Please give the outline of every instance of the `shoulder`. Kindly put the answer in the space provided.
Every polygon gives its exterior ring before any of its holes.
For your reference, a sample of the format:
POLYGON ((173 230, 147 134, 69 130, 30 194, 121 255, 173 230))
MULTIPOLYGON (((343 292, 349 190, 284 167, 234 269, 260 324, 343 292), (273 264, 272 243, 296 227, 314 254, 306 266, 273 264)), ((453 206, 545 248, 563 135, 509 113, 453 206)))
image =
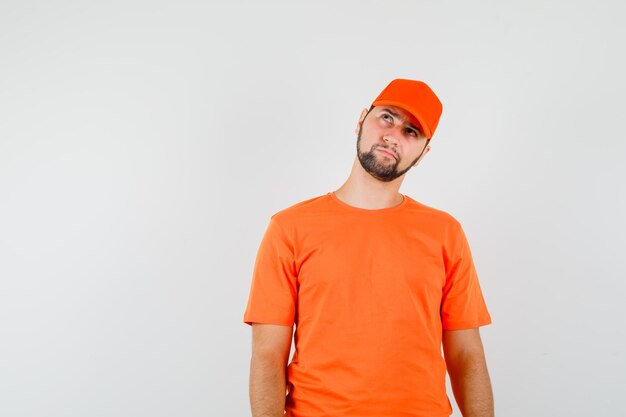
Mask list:
POLYGON ((270 218, 284 227, 288 228, 305 219, 312 215, 322 212, 325 205, 326 204, 327 194, 324 194, 302 200, 275 212, 271 214, 270 218))
POLYGON ((428 222, 434 223, 445 229, 453 230, 457 230, 461 228, 461 223, 455 216, 448 211, 428 205, 418 201, 407 195, 408 201, 408 209, 413 212, 421 216, 427 218, 428 222))

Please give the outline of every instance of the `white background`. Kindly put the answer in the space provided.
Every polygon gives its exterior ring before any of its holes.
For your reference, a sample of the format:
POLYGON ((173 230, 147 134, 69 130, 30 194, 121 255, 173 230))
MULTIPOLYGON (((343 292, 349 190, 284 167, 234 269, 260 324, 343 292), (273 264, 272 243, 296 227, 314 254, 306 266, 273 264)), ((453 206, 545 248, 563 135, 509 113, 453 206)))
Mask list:
POLYGON ((251 330, 242 320, 256 251, 271 214, 300 201, 337 189, 347 179, 355 153, 354 129, 359 114, 392 78, 424 79, 442 99, 444 111, 429 154, 406 178, 400 192, 454 215, 466 229, 493 324, 481 328, 498 416, 626 416, 622 395, 626 386, 624 308, 626 229, 624 103, 626 84, 624 6, 620 1, 436 1, 264 2, 62 1, 0 1, 0 416, 250 416, 248 388, 251 330))

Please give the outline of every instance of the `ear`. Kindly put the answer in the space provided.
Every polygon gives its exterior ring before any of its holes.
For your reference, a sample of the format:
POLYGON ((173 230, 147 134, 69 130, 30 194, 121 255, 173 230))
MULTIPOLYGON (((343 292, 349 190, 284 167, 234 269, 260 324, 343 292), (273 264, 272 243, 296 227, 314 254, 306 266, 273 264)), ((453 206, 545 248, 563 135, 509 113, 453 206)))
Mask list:
POLYGON ((355 129, 355 134, 359 135, 358 134, 358 133, 363 122, 368 112, 368 108, 364 108, 361 113, 359 117, 359 119, 357 125, 355 129))

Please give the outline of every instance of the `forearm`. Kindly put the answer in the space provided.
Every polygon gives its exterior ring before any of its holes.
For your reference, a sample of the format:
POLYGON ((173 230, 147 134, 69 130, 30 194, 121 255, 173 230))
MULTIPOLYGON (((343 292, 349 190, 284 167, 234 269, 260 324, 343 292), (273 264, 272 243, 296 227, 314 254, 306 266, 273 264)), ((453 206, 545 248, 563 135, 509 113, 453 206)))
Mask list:
POLYGON ((458 358, 448 363, 448 370, 455 399, 463 417, 494 417, 494 403, 492 389, 484 355, 481 353, 458 358))
POLYGON ((253 355, 251 360, 250 371, 250 379, 249 392, 252 417, 283 417, 284 415, 286 392, 286 364, 278 357, 267 355, 253 355))

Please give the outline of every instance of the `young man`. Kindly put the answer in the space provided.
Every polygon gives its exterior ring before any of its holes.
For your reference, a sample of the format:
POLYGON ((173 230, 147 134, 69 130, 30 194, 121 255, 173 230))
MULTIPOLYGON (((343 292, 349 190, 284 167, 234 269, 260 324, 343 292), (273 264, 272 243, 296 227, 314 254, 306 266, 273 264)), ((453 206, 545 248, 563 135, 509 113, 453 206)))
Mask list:
POLYGON ((445 388, 445 373, 449 373, 455 399, 464 417, 493 417, 493 395, 478 327, 491 323, 465 234, 459 222, 449 213, 425 205, 398 191, 407 171, 418 164, 430 149, 429 145, 442 113, 442 104, 433 91, 422 81, 398 79, 392 81, 360 116, 356 127, 357 153, 349 179, 338 189, 293 205, 272 215, 257 253, 244 322, 252 326, 252 354, 250 376, 250 401, 253 417, 313 417, 447 417, 453 412, 445 388), (294 323, 295 354, 288 364, 294 323))

